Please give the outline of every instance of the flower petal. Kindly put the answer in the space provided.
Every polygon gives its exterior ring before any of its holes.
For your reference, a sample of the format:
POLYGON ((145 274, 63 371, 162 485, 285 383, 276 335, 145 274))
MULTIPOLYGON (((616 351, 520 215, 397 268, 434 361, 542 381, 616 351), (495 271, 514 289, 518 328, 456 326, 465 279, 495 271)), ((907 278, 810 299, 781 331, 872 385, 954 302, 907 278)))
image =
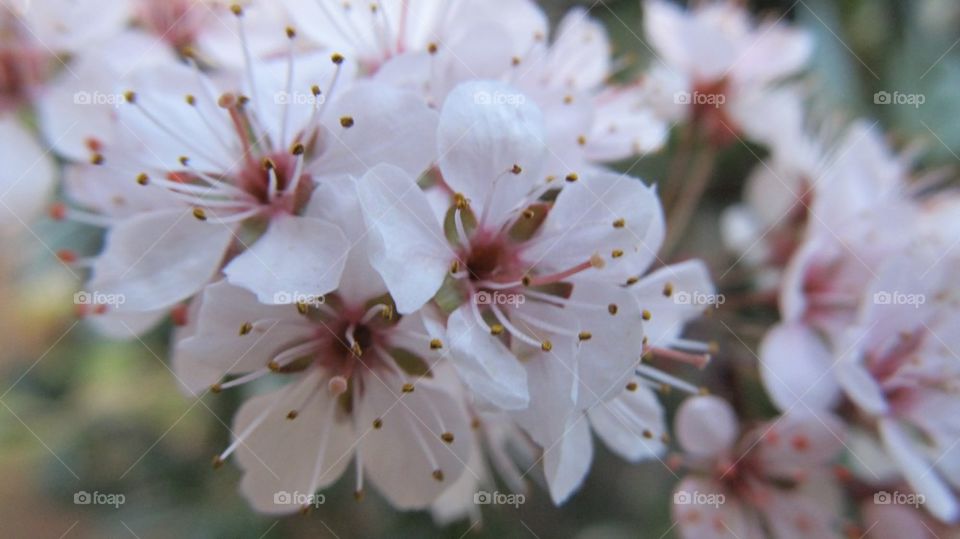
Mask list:
POLYGON ((718 456, 731 448, 739 433, 738 421, 732 408, 726 401, 714 396, 698 396, 686 399, 677 412, 675 420, 675 429, 678 440, 684 451, 697 456, 706 457, 718 456))
POLYGON ((363 82, 336 96, 324 115, 327 129, 326 147, 317 161, 312 164, 310 170, 319 176, 346 174, 358 176, 380 163, 390 163, 416 178, 436 159, 436 141, 437 113, 428 107, 416 93, 372 82, 363 82), (350 121, 348 126, 343 122, 347 117, 350 121))
POLYGON ((543 119, 539 109, 519 91, 502 83, 488 82, 471 82, 462 84, 452 91, 444 104, 440 117, 438 137, 440 159, 439 163, 445 182, 453 191, 465 194, 477 216, 487 215, 487 222, 492 228, 501 224, 521 199, 531 191, 540 178, 539 171, 545 151, 543 119), (519 174, 511 173, 515 165, 519 167, 519 174))
POLYGON ((827 410, 836 405, 840 397, 840 389, 833 368, 833 356, 820 337, 806 326, 799 324, 778 324, 766 335, 760 347, 761 373, 765 388, 775 405, 781 410, 789 410, 800 403, 814 410, 827 410))
POLYGON ((349 243, 341 230, 335 224, 317 219, 280 214, 273 218, 265 234, 243 253, 229 263, 223 271, 230 283, 243 287, 255 293, 261 302, 271 304, 291 303, 291 298, 299 296, 319 296, 334 290, 339 283, 350 247, 349 243))
POLYGON ((530 403, 526 372, 518 360, 501 341, 491 335, 488 327, 480 325, 473 317, 470 305, 463 305, 450 315, 447 325, 447 337, 452 349, 451 361, 463 381, 479 398, 496 407, 505 410, 525 409, 530 403))
POLYGON ((356 186, 365 218, 370 230, 370 262, 383 278, 395 300, 399 313, 410 313, 420 308, 436 294, 450 270, 450 264, 455 256, 446 242, 442 228, 422 191, 411 176, 400 169, 389 165, 378 165, 357 181, 356 186))
POLYGON ((93 276, 87 288, 91 291, 122 296, 125 300, 117 307, 117 311, 154 311, 169 307, 192 296, 216 275, 227 247, 233 237, 233 231, 227 226, 201 222, 183 208, 142 214, 120 222, 108 232, 104 249, 93 265, 93 276))
POLYGON ((667 432, 663 407, 652 390, 641 385, 633 389, 625 390, 611 401, 591 408, 588 413, 593 429, 609 448, 626 460, 633 462, 662 455, 666 448, 663 435, 667 432))
POLYGON ((359 404, 359 429, 370 429, 363 438, 359 450, 370 479, 393 505, 400 509, 426 508, 465 473, 479 479, 478 473, 467 468, 473 444, 471 428, 464 404, 457 394, 443 386, 439 380, 425 378, 414 382, 415 391, 407 393, 400 392, 404 381, 391 372, 380 372, 373 376, 364 376, 364 391, 359 404), (453 434, 453 441, 447 444, 441 437, 446 433, 453 434), (376 421, 380 428, 369 428, 376 421))
POLYGON ((356 438, 352 423, 341 417, 340 402, 327 391, 322 371, 314 369, 299 380, 272 392, 254 397, 246 401, 234 417, 233 432, 242 439, 236 450, 237 462, 244 472, 240 490, 257 511, 274 514, 290 513, 301 510, 305 500, 317 490, 329 486, 341 476, 351 460, 356 438), (290 410, 298 410, 296 419, 287 419, 290 410))

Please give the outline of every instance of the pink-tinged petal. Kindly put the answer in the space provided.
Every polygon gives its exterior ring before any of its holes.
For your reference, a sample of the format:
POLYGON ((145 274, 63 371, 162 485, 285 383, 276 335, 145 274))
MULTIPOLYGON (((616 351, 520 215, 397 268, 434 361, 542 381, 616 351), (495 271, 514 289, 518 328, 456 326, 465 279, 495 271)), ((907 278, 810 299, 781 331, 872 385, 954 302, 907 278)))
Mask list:
POLYGON ((59 73, 49 84, 36 103, 40 127, 45 137, 58 153, 73 161, 87 161, 90 156, 89 141, 95 140, 107 147, 114 141, 118 133, 129 133, 115 123, 117 108, 123 104, 124 79, 129 74, 150 65, 163 65, 174 61, 172 48, 158 45, 156 37, 137 30, 127 30, 88 50, 70 62, 70 67, 59 73))
POLYGON ((471 523, 482 519, 481 507, 474 502, 474 495, 484 488, 480 485, 489 484, 490 478, 482 448, 477 444, 470 453, 470 460, 466 463, 467 471, 451 484, 447 488, 431 505, 430 512, 434 523, 439 526, 446 526, 469 519, 471 523), (479 480, 475 474, 480 474, 479 480))
POLYGON ((723 109, 733 119, 730 129, 739 130, 752 140, 773 147, 791 142, 789 139, 783 140, 788 134, 802 129, 806 118, 806 111, 803 104, 803 97, 795 88, 785 87, 776 89, 760 88, 752 91, 746 90, 733 94, 723 109))
POLYGON ((52 196, 57 176, 52 156, 45 152, 33 135, 22 126, 14 115, 4 115, 0 120, 0 140, 4 141, 0 149, 0 159, 3 163, 3 173, 0 179, 0 230, 18 228, 39 215, 52 196))
POLYGON ((393 297, 400 313, 410 313, 421 307, 437 293, 450 269, 450 265, 455 256, 446 242, 442 228, 425 195, 413 178, 400 169, 389 165, 378 165, 357 181, 356 187, 370 233, 370 262, 383 278, 393 297))
POLYGON ((219 90, 201 82, 194 70, 178 62, 163 63, 155 62, 141 66, 124 81, 125 86, 118 89, 121 93, 132 91, 134 103, 127 102, 125 94, 116 109, 117 120, 115 143, 126 151, 134 153, 142 165, 166 171, 183 170, 182 157, 188 158, 190 166, 201 171, 219 173, 235 173, 243 154, 239 142, 233 143, 228 148, 222 141, 236 141, 235 130, 228 114, 206 95, 219 90), (184 97, 187 93, 196 97, 194 106, 187 105, 184 97))
POLYGON ((609 75, 610 67, 611 46, 604 26, 597 20, 590 17, 587 10, 581 7, 574 7, 567 12, 558 24, 555 37, 550 47, 551 60, 548 65, 551 79, 556 85, 564 88, 589 91, 603 84, 609 75))
POLYGON ((326 137, 324 141, 326 145, 320 157, 311 166, 311 171, 320 176, 347 174, 358 176, 380 163, 389 163, 400 168, 414 177, 418 177, 436 158, 436 139, 437 113, 426 105, 417 93, 376 83, 359 83, 335 97, 325 112, 326 137))
POLYGON ((592 308, 578 307, 566 307, 573 312, 580 324, 580 330, 590 333, 590 338, 580 341, 578 353, 580 386, 579 403, 581 407, 588 408, 617 396, 634 374, 634 368, 642 355, 644 331, 641 311, 634 301, 623 293, 622 288, 601 283, 579 282, 574 285, 571 301, 597 306, 592 308))
POLYGON ((876 380, 862 364, 852 359, 839 361, 834 370, 836 378, 846 395, 850 399, 865 412, 872 415, 882 415, 887 413, 889 407, 882 389, 876 380))
POLYGON ((781 410, 788 410, 800 405, 816 410, 829 410, 839 402, 840 390, 833 368, 833 356, 820 336, 804 325, 787 323, 775 326, 765 337, 760 348, 761 374, 765 389, 773 402, 781 410))
POLYGON ((723 76, 737 60, 740 38, 745 29, 745 13, 741 7, 727 4, 713 3, 688 12, 674 2, 659 0, 650 0, 644 3, 644 32, 663 61, 676 69, 697 79, 711 81, 723 76))
POLYGON ((577 330, 575 317, 564 309, 549 305, 531 302, 515 307, 517 312, 511 312, 512 323, 527 335, 540 342, 549 341, 552 345, 549 351, 523 343, 514 344, 513 351, 525 370, 531 402, 528 407, 513 414, 515 420, 541 447, 550 448, 562 438, 573 416, 579 413, 577 405, 580 388, 578 383, 577 330), (538 323, 565 330, 564 335, 541 329, 538 323))
POLYGON ((105 151, 103 165, 81 164, 67 166, 64 171, 64 190, 71 201, 85 208, 107 216, 125 218, 156 210, 167 210, 179 207, 186 208, 188 204, 172 195, 171 191, 153 184, 141 185, 135 181, 138 175, 144 172, 140 165, 130 160, 127 156, 105 151))
POLYGON ((102 314, 92 314, 86 319, 98 333, 112 340, 131 340, 146 333, 161 323, 168 315, 166 310, 143 312, 117 312, 108 310, 102 314))
POLYGON ((247 400, 237 413, 233 423, 234 442, 238 436, 241 440, 236 449, 237 462, 244 472, 240 490, 257 511, 273 514, 293 513, 301 510, 306 498, 316 491, 332 484, 341 476, 352 459, 356 437, 353 424, 343 414, 339 399, 331 397, 321 370, 313 369, 298 380, 279 389, 247 400), (291 410, 298 411, 295 420, 287 419, 291 410))
POLYGON ((486 224, 493 228, 502 223, 510 213, 516 209, 517 201, 529 193, 538 182, 542 181, 539 171, 545 150, 542 114, 537 107, 517 89, 496 82, 469 82, 461 85, 451 92, 443 106, 438 130, 439 162, 445 181, 452 190, 465 195, 478 216, 487 215, 486 224), (519 167, 519 174, 512 173, 515 166, 519 167))
POLYGON ((840 531, 841 517, 839 506, 830 507, 820 503, 815 497, 805 496, 803 492, 793 492, 776 490, 767 498, 768 504, 761 509, 773 536, 777 539, 805 539, 813 537, 827 539, 842 539, 847 536, 840 531))
POLYGON ((198 221, 188 210, 169 210, 142 214, 120 222, 107 233, 104 249, 94 264, 92 278, 86 287, 91 291, 122 296, 124 301, 117 307, 118 311, 153 311, 167 308, 192 296, 213 278, 219 269, 226 249, 233 237, 233 231, 227 226, 198 221))
POLYGON ((651 347, 669 347, 672 342, 681 335, 686 323, 702 316, 704 310, 715 306, 703 304, 699 298, 715 298, 715 288, 709 274, 709 270, 703 262, 698 260, 690 260, 661 268, 649 274, 633 285, 629 289, 641 308, 651 312, 650 319, 644 322, 644 333, 651 347))
POLYGON ((791 27, 781 23, 760 25, 755 31, 757 35, 752 41, 740 54, 731 76, 741 83, 746 82, 757 84, 769 83, 794 74, 803 69, 809 60, 814 48, 813 36, 806 30, 791 27))
POLYGON ((832 414, 796 409, 766 424, 756 427, 749 436, 756 437, 756 444, 752 450, 767 475, 771 477, 787 479, 803 479, 808 474, 818 469, 825 469, 831 462, 839 457, 843 449, 846 432, 844 424, 832 414))
MULTIPOLYGON (((861 505, 861 515, 862 527, 867 530, 866 539, 902 539, 906 538, 923 539, 937 539, 938 535, 931 528, 930 523, 925 522, 925 516, 922 511, 911 506, 891 504, 877 504, 871 499, 861 505)), ((944 539, 948 536, 938 536, 944 539)))
POLYGON ((319 219, 336 224, 341 229, 351 245, 337 291, 338 297, 344 301, 345 305, 360 307, 372 298, 382 296, 388 292, 386 285, 374 267, 370 264, 369 255, 371 238, 376 235, 367 228, 353 177, 341 176, 327 179, 315 188, 303 216, 319 219))
POLYGON ((401 391, 404 381, 391 372, 381 371, 364 375, 364 387, 359 403, 357 427, 360 433, 366 432, 361 441, 359 449, 368 478, 393 505, 400 509, 419 509, 428 507, 444 491, 464 474, 468 474, 479 480, 478 472, 466 468, 473 446, 472 433, 467 413, 460 395, 443 385, 440 380, 427 378, 413 381, 415 390, 406 394, 401 391), (447 444, 442 437, 446 433, 453 434, 453 441, 447 444), (373 426, 376 421, 379 428, 373 426))
POLYGON ((935 464, 929 461, 924 455, 924 450, 919 441, 912 439, 911 435, 893 419, 881 419, 879 423, 879 432, 885 446, 893 459, 897 462, 904 477, 913 489, 924 497, 924 507, 937 518, 945 522, 954 522, 960 515, 960 508, 955 495, 950 488, 938 475, 935 464))
POLYGON ((198 300, 200 306, 187 322, 192 334, 178 342, 174 350, 173 360, 180 383, 192 392, 202 391, 229 374, 242 374, 264 368, 279 352, 307 341, 314 335, 314 328, 308 324, 293 305, 266 305, 259 302, 254 294, 242 288, 220 281, 205 288, 198 300), (241 331, 245 327, 250 327, 249 331, 241 331))
POLYGON ((736 439, 739 432, 738 420, 732 408, 726 401, 714 396, 698 396, 686 399, 677 412, 675 420, 675 431, 678 440, 685 452, 702 457, 716 457, 729 450, 736 439))
POLYGON ((583 413, 578 413, 570 417, 560 435, 549 445, 544 446, 543 464, 551 498, 555 505, 562 505, 581 486, 589 471, 593 455, 593 446, 589 426, 589 422, 583 413))
POLYGON ((16 3, 25 7, 21 16, 30 27, 31 33, 44 47, 53 51, 71 52, 91 45, 107 36, 111 36, 122 30, 129 20, 133 4, 125 0, 104 0, 103 2, 63 0, 34 0, 28 3, 16 3))
POLYGON ((596 97, 592 101, 595 117, 586 141, 586 153, 591 161, 609 162, 624 159, 638 154, 642 156, 662 148, 669 134, 669 125, 657 112, 651 104, 652 96, 649 89, 638 83, 637 86, 610 89, 596 97))
POLYGON ((681 538, 686 539, 761 539, 765 537, 756 514, 720 484, 710 480, 693 477, 687 477, 677 485, 673 492, 671 512, 681 538))
POLYGON ((282 214, 273 217, 266 233, 244 252, 228 264, 224 272, 230 283, 247 289, 255 293, 261 302, 271 304, 293 303, 296 296, 319 296, 334 290, 339 283, 350 247, 349 241, 335 224, 311 218, 282 214))
POLYGON ((463 381, 483 402, 504 410, 518 410, 526 408, 530 401, 526 371, 517 359, 500 340, 490 334, 490 329, 477 321, 472 313, 470 305, 464 305, 450 315, 447 325, 447 339, 450 343, 452 353, 450 359, 463 381))
MULTIPOLYGON (((458 10, 454 12, 453 17, 460 17, 452 20, 477 21, 483 21, 487 23, 494 23, 507 32, 509 40, 513 47, 511 55, 520 56, 526 54, 535 46, 543 41, 543 36, 547 35, 549 28, 549 21, 546 14, 537 2, 530 0, 469 0, 459 4, 458 10), (504 17, 503 13, 509 13, 510 17, 504 17)), ((462 25, 449 25, 455 29, 462 25)))
POLYGON ((645 386, 638 385, 634 388, 622 391, 620 395, 608 402, 595 406, 588 411, 590 422, 598 437, 613 451, 630 462, 636 462, 662 455, 666 448, 662 437, 667 431, 663 408, 653 391, 645 386))
POLYGON ((590 174, 564 186, 535 239, 523 255, 532 260, 543 260, 538 266, 550 271, 560 271, 584 262, 595 256, 601 256, 606 263, 605 268, 589 270, 585 277, 606 278, 607 273, 622 276, 647 268, 636 268, 635 256, 647 262, 660 246, 644 244, 648 229, 658 214, 659 203, 653 190, 634 177, 612 173, 600 172, 590 174))

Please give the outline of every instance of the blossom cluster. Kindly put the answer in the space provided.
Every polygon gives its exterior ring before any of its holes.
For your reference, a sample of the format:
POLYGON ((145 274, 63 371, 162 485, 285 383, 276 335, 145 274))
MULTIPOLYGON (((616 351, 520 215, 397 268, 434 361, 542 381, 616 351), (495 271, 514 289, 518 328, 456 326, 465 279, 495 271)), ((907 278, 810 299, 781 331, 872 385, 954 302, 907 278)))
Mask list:
POLYGON ((921 175, 864 119, 831 133, 811 122, 802 76, 815 45, 810 34, 783 21, 755 21, 736 1, 704 3, 689 10, 666 0, 644 2, 644 33, 658 59, 642 75, 623 82, 605 27, 585 9, 572 9, 554 26, 533 0, 341 1, 35 0, 2 8, 0 123, 7 169, 0 226, 22 226, 51 202, 52 217, 103 229, 100 252, 61 251, 61 261, 89 272, 79 313, 106 338, 133 339, 172 320, 171 371, 189 396, 238 390, 246 399, 233 418, 231 443, 213 458, 217 467, 232 459, 243 472, 240 490, 256 511, 284 514, 309 506, 281 493, 318 493, 350 473, 359 500, 369 484, 397 509, 430 509, 440 523, 478 514, 475 493, 499 480, 521 494, 532 477, 541 478, 553 503, 562 504, 581 487, 594 459, 594 437, 627 461, 657 460, 686 475, 673 491, 673 515, 684 537, 840 537, 854 512, 867 523, 889 521, 872 535, 955 524, 960 517, 959 341, 960 291, 953 278, 960 266, 960 196, 921 175), (717 346, 685 335, 685 326, 723 304, 706 264, 696 259, 668 262, 707 188, 717 153, 748 140, 767 154, 748 180, 743 202, 724 212, 718 228, 759 294, 777 295, 780 317, 760 343, 756 368, 779 416, 752 422, 676 372, 707 366, 717 346), (636 178, 615 163, 677 151, 680 182, 636 178), (892 504, 854 506, 886 488, 900 488, 926 500, 915 510, 892 504), (659 394, 672 389, 686 396, 670 430, 659 394), (36 130, 22 122, 24 109, 34 112, 36 130))

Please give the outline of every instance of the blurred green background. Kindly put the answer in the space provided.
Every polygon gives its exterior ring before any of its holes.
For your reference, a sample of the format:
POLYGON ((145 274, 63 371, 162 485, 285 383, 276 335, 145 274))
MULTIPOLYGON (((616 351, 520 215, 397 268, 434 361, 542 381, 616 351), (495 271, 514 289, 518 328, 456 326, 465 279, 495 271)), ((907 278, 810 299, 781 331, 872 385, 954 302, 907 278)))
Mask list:
MULTIPOLYGON (((629 466, 599 446, 592 471, 582 490, 562 508, 553 508, 536 475, 525 506, 485 506, 482 524, 467 522, 437 529, 427 514, 393 512, 372 490, 361 504, 354 501, 349 478, 326 493, 326 505, 308 515, 277 519, 252 513, 237 492, 240 476, 232 463, 213 471, 210 458, 228 444, 228 427, 240 396, 236 391, 189 400, 178 391, 165 360, 170 327, 161 328, 140 340, 118 343, 100 339, 75 317, 72 296, 83 275, 60 264, 52 254, 61 247, 92 254, 99 246, 95 230, 43 221, 17 237, 0 238, 0 501, 0 534, 4 537, 273 537, 504 537, 649 538, 672 537, 668 503, 674 477, 658 462, 629 466), (74 495, 83 491, 125 495, 120 507, 74 504, 74 495)), ((960 146, 960 99, 960 4, 954 0, 798 0, 767 0, 748 3, 754 12, 776 18, 783 15, 815 34, 818 45, 810 78, 814 112, 820 120, 840 122, 863 116, 879 119, 900 145, 919 143, 925 167, 955 167, 960 146), (922 93, 927 99, 921 108, 873 105, 874 92, 922 93)), ((682 372, 734 401, 746 416, 758 418, 769 412, 755 379, 752 349, 776 313, 771 309, 721 310, 692 330, 699 336, 721 342, 721 352, 704 374, 682 372)), ((681 250, 681 256, 701 255, 720 273, 733 261, 717 247, 716 220, 719 210, 737 199, 744 178, 756 161, 749 149, 733 147, 724 155, 707 200, 681 250)), ((649 50, 641 40, 641 5, 635 0, 595 2, 543 2, 555 20, 571 5, 583 5, 607 24, 619 55, 627 60, 632 75, 651 63, 649 50)), ((654 182, 666 167, 661 155, 620 167, 654 182)), ((740 284, 724 282, 728 290, 740 284)))

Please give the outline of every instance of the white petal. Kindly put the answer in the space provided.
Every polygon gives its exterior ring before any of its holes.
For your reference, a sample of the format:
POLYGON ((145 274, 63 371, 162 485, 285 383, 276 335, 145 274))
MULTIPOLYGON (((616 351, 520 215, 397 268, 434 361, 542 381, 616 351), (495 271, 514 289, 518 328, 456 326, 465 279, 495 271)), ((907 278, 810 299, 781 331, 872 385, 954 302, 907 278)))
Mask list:
POLYGON ((464 305, 452 313, 448 320, 447 332, 452 351, 451 361, 465 384, 481 399, 503 410, 515 410, 527 408, 530 398, 527 386, 527 375, 517 358, 510 352, 502 342, 490 334, 489 329, 480 325, 473 317, 470 305, 464 305))
POLYGON ((853 360, 846 359, 840 361, 835 368, 836 378, 848 397, 858 406, 868 413, 875 415, 881 415, 886 413, 888 409, 888 404, 881 388, 871 374, 859 363, 853 360))
POLYGON ((540 178, 538 170, 541 165, 545 150, 542 115, 537 107, 519 91, 507 85, 491 82, 471 82, 462 84, 450 93, 442 109, 438 135, 440 166, 445 182, 456 192, 462 193, 468 198, 475 213, 480 217, 486 210, 490 226, 498 225, 540 178), (522 171, 515 176, 511 171, 516 164, 522 171))
POLYGON ((539 241, 535 238, 525 255, 533 260, 544 260, 538 266, 550 270, 559 271, 584 262, 596 253, 608 263, 602 270, 587 270, 591 274, 597 274, 599 278, 605 278, 606 273, 616 274, 615 280, 636 270, 632 258, 636 256, 646 262, 659 249, 659 245, 648 245, 644 243, 649 228, 658 215, 659 202, 653 191, 636 178, 612 173, 592 173, 564 187, 538 233, 539 241), (630 268, 618 269, 621 264, 628 264, 630 268), (623 251, 616 257, 612 256, 615 250, 623 251), (613 225, 623 219, 623 227, 613 225))
POLYGON ((918 443, 910 439, 910 435, 892 419, 882 419, 879 424, 880 434, 888 451, 898 464, 905 478, 914 490, 925 497, 925 508, 938 518, 946 522, 954 521, 960 514, 960 507, 954 494, 938 475, 934 465, 924 457, 918 443))
POLYGON ((713 298, 715 289, 706 266, 702 261, 691 260, 661 268, 646 276, 629 288, 641 308, 651 312, 651 319, 644 322, 644 332, 650 346, 668 347, 672 341, 681 335, 686 323, 702 316, 704 310, 715 306, 705 305, 697 298, 713 298), (669 288, 670 294, 665 293, 669 288))
POLYGON ((576 283, 570 298, 574 301, 596 305, 600 308, 571 308, 580 323, 581 330, 589 332, 592 337, 579 343, 579 353, 580 405, 586 408, 619 395, 634 372, 634 368, 642 353, 644 331, 640 309, 619 287, 596 283, 576 283))
POLYGON ((370 429, 362 440, 360 449, 369 478, 395 507, 401 509, 426 508, 450 485, 466 473, 479 480, 478 472, 466 468, 473 445, 470 423, 463 403, 458 395, 448 391, 436 380, 426 379, 421 382, 414 381, 415 391, 402 394, 400 389, 404 382, 393 373, 381 372, 374 376, 364 375, 364 386, 359 405, 359 429, 370 429), (445 433, 454 434, 453 442, 448 444, 440 438, 445 433), (442 473, 442 480, 438 481, 433 474, 439 469, 442 473), (380 428, 370 428, 377 419, 382 422, 380 428))
POLYGON ((634 391, 625 390, 610 402, 600 404, 590 409, 588 413, 593 429, 609 448, 628 461, 633 462, 661 455, 666 449, 662 436, 667 432, 663 408, 652 390, 639 384, 634 391))
POLYGON ((3 173, 0 181, 0 230, 15 229, 32 220, 41 212, 52 196, 57 175, 52 156, 45 152, 33 135, 26 130, 13 115, 3 115, 0 119, 0 140, 4 141, 0 149, 0 159, 4 164, 3 173))
POLYGON ((677 412, 675 420, 675 429, 678 440, 684 451, 698 456, 709 457, 717 456, 731 448, 739 433, 738 421, 732 408, 726 401, 714 396, 698 396, 686 399, 677 412))
POLYGON ((237 460, 244 473, 240 489, 256 510, 267 513, 289 513, 301 510, 304 499, 316 491, 330 485, 340 477, 350 462, 353 453, 355 436, 352 423, 345 416, 339 400, 330 396, 320 370, 315 369, 299 380, 272 392, 254 397, 245 402, 234 419, 233 434, 244 438, 236 450, 237 460), (291 421, 286 415, 292 410, 298 410, 297 418, 291 421), (247 430, 258 421, 262 421, 251 431, 247 430))
POLYGON ((766 335, 760 347, 761 373, 766 391, 777 407, 781 410, 788 410, 801 403, 813 410, 828 410, 837 404, 840 397, 840 389, 833 368, 833 356, 821 338, 809 328, 800 324, 778 324, 766 335))
POLYGON ((255 295, 242 288, 221 281, 206 287, 199 301, 200 307, 187 323, 193 332, 191 336, 180 341, 175 348, 173 362, 185 372, 178 375, 180 383, 193 392, 205 389, 228 374, 240 374, 264 368, 280 352, 294 345, 306 342, 313 334, 314 329, 302 323, 303 318, 293 305, 272 306, 259 303, 255 295), (249 333, 241 334, 241 328, 246 324, 254 325, 249 333))
POLYGON ((122 221, 108 232, 104 249, 93 265, 93 276, 87 287, 90 291, 123 296, 124 301, 116 310, 151 311, 166 308, 190 297, 211 280, 219 269, 225 251, 233 236, 232 230, 226 226, 198 221, 188 210, 169 210, 144 214, 122 221))
POLYGON ((292 303, 290 298, 323 295, 335 289, 340 282, 350 245, 342 231, 334 224, 316 219, 282 214, 273 218, 265 234, 244 252, 228 264, 224 272, 230 282, 254 292, 261 302, 272 304, 292 303))
POLYGON ((436 158, 436 137, 437 114, 414 92, 392 88, 386 85, 368 82, 358 84, 336 97, 325 113, 327 132, 326 147, 317 161, 311 165, 311 170, 319 176, 342 174, 361 175, 367 170, 381 163, 390 163, 417 178, 436 158), (344 127, 340 122, 345 118, 353 119, 351 127, 344 127))
POLYGON ((551 498, 555 505, 561 505, 580 487, 589 471, 593 455, 593 445, 589 428, 589 422, 583 414, 576 414, 567 422, 566 427, 552 443, 544 447, 544 468, 550 492, 551 498))
POLYGON ((401 313, 413 312, 432 298, 444 281, 454 256, 446 242, 443 230, 430 206, 425 194, 407 173, 391 165, 378 165, 357 181, 357 189, 366 221, 370 229, 370 261, 384 279, 401 313))

